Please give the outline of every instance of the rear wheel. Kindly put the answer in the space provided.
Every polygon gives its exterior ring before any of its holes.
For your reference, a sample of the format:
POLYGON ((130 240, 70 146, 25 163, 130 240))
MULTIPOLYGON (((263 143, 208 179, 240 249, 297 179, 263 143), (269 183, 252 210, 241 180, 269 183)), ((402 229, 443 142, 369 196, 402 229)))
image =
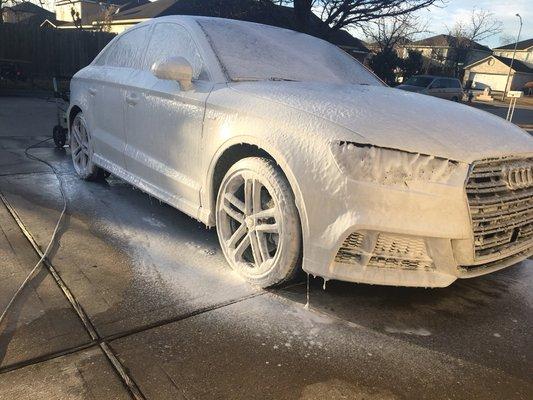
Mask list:
POLYGON ((75 117, 71 126, 70 143, 71 156, 75 170, 79 177, 85 180, 93 180, 105 178, 105 171, 94 164, 92 160, 93 154, 93 149, 90 135, 83 115, 80 111, 75 117))
POLYGON ((217 232, 223 252, 230 266, 250 283, 263 287, 269 287, 291 279, 297 271, 301 244, 300 222, 291 189, 283 173, 267 158, 251 157, 239 161, 228 170, 220 186, 217 198, 216 211, 217 232))

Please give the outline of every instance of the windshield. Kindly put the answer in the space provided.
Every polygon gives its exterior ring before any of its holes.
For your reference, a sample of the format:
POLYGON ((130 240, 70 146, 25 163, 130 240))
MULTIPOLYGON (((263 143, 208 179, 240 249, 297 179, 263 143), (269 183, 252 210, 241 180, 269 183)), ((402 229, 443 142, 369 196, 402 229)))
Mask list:
POLYGON ((404 83, 402 84, 407 85, 421 87, 426 87, 435 79, 431 77, 415 76, 410 78, 404 83))
POLYGON ((336 83, 346 83, 376 85, 382 85, 381 81, 377 78, 356 60, 352 57, 332 44, 308 35, 284 29, 248 22, 219 19, 199 19, 198 22, 206 34, 217 56, 230 79, 235 81, 250 80, 268 80, 313 81, 336 83))

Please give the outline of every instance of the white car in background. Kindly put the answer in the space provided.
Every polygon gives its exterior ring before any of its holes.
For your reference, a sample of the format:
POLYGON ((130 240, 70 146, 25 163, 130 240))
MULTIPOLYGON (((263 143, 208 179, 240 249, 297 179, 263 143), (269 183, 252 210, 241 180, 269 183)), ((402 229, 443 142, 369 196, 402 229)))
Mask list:
POLYGON ((520 128, 490 114, 436 98, 390 89, 349 55, 329 43, 301 33, 258 24, 206 17, 174 16, 143 22, 115 38, 90 65, 77 73, 72 80, 69 116, 70 146, 75 169, 81 178, 93 179, 110 172, 210 226, 216 225, 222 250, 231 267, 250 282, 265 287, 287 281, 301 265, 307 273, 329 279, 391 285, 443 287, 457 279, 481 275, 521 261, 533 253, 533 139, 520 128))

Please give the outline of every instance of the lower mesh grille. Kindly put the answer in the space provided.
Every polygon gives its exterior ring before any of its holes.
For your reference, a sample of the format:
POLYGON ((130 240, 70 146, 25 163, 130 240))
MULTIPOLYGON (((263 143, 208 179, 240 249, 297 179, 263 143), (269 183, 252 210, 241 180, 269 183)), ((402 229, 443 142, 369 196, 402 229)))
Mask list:
POLYGON ((364 265, 370 267, 391 269, 433 269, 434 265, 432 260, 427 253, 427 249, 424 239, 415 237, 411 237, 400 235, 380 233, 368 233, 356 232, 351 234, 346 238, 335 257, 335 261, 342 263, 364 265))

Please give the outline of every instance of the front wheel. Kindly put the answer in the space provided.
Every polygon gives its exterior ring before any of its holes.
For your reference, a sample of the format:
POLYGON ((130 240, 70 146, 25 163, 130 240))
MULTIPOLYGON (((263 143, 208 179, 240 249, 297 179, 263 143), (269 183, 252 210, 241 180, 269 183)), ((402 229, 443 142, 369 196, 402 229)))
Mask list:
POLYGON ((300 223, 292 192, 285 177, 272 161, 264 158, 252 157, 240 160, 230 168, 223 179, 219 189, 216 205, 216 220, 218 237, 224 254, 231 267, 250 283, 263 287, 268 287, 290 280, 297 271, 301 245, 300 223))

